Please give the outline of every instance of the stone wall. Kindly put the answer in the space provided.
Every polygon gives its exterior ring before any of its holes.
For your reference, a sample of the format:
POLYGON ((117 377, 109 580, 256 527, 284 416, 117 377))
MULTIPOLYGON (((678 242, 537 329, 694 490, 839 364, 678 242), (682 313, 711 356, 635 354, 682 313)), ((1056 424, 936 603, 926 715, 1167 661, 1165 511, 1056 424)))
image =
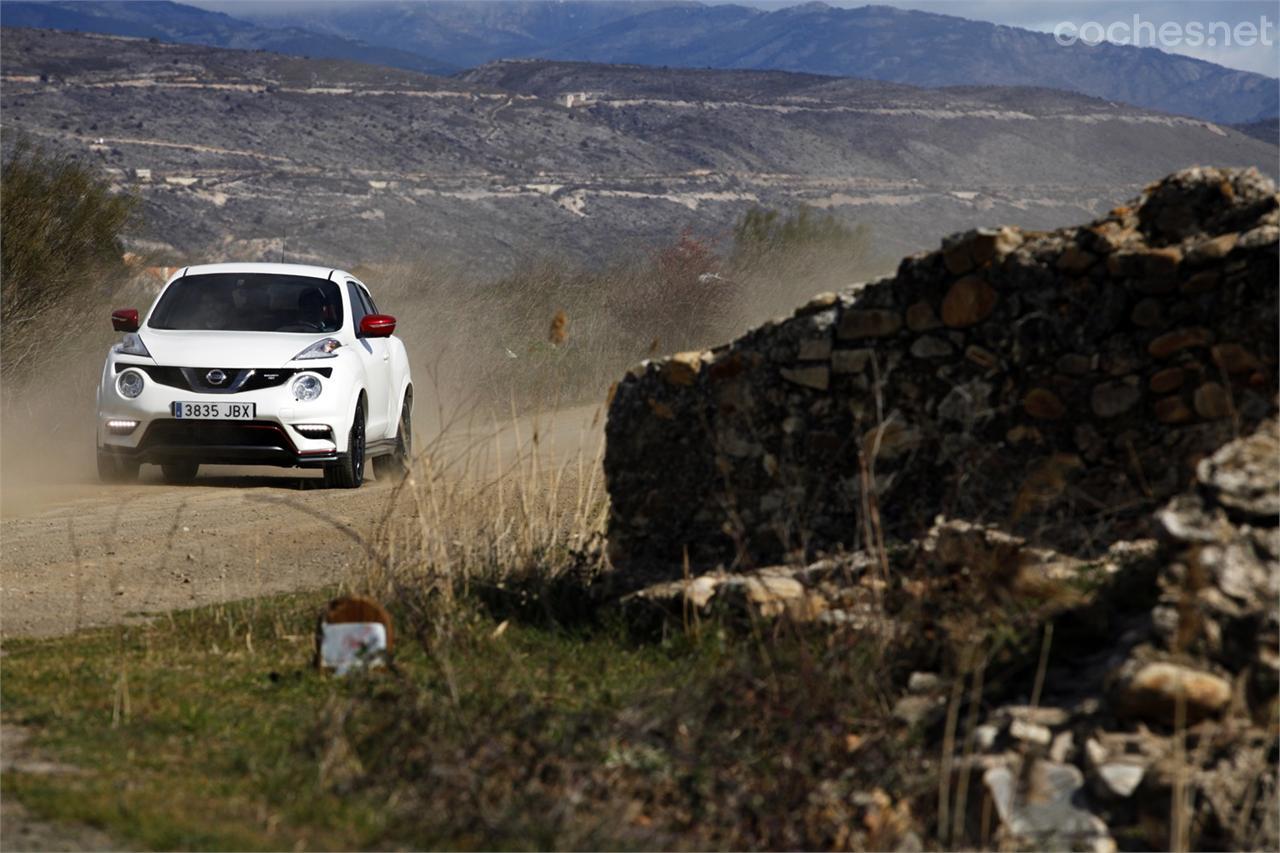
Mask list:
POLYGON ((718 563, 737 569, 842 546, 859 549, 870 537, 907 538, 924 532, 937 514, 999 524, 1045 544, 1082 555, 1147 531, 1153 511, 1189 483, 1198 460, 1276 411, 1278 199, 1273 184, 1256 172, 1194 168, 1149 186, 1141 198, 1088 225, 1046 233, 1007 228, 973 231, 947 238, 939 250, 903 259, 896 276, 813 299, 791 317, 763 325, 724 347, 642 363, 618 384, 610 402, 605 469, 611 500, 609 550, 615 565, 656 565, 678 572, 686 554, 694 566, 718 563))

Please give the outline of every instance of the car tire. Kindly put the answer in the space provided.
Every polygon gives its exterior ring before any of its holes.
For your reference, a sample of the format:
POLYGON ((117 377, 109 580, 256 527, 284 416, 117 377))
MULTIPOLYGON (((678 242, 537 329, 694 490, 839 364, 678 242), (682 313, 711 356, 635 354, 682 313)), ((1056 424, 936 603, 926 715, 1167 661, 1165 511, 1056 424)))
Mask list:
POLYGON ((186 461, 161 464, 163 479, 170 484, 186 484, 194 481, 199 469, 199 463, 186 461))
POLYGON ((365 460, 365 420, 363 407, 358 405, 348 437, 348 451, 340 455, 338 462, 324 467, 324 483, 327 488, 359 488, 363 483, 365 460))
POLYGON ((375 475, 379 478, 398 479, 409 473, 412 455, 412 428, 411 399, 406 397, 401 413, 398 425, 395 450, 390 454, 373 459, 375 475))
POLYGON ((140 465, 137 461, 120 457, 111 453, 97 450, 97 468, 100 481, 104 483, 123 483, 132 482, 137 479, 140 465))

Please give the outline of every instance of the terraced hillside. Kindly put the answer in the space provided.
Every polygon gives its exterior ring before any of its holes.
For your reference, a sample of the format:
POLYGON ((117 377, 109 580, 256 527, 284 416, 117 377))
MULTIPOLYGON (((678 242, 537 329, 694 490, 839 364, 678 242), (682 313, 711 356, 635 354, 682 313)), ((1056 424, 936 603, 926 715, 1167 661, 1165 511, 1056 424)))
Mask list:
POLYGON ((452 79, 363 64, 38 30, 6 29, 0 65, 5 144, 21 133, 95 161, 144 198, 145 225, 134 236, 137 246, 169 250, 176 259, 260 258, 341 259, 344 265, 416 255, 465 264, 472 269, 498 269, 537 252, 600 259, 624 244, 643 245, 669 239, 684 228, 718 238, 747 207, 811 204, 872 225, 885 256, 916 250, 977 219, 1046 228, 1097 214, 1112 200, 1173 169, 1197 162, 1275 170, 1274 146, 1206 122, 1132 109, 1081 96, 1015 88, 919 89, 902 85, 776 72, 697 71, 534 61, 496 63, 452 79))

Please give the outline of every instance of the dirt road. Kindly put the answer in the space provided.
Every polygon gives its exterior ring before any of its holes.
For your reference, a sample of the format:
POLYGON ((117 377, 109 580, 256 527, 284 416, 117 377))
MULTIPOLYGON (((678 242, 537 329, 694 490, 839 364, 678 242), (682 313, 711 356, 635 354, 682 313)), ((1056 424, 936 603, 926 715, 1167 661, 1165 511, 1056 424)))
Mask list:
MULTIPOLYGON (((387 481, 370 480, 359 490, 324 490, 318 472, 205 466, 193 485, 171 486, 160 481, 158 468, 145 466, 139 484, 99 485, 87 471, 53 481, 6 482, 0 495, 0 638, 56 635, 145 615, 267 594, 313 588, 345 580, 365 565, 380 520, 412 518, 417 511, 414 500, 393 501, 395 491, 387 481)), ((531 448, 535 434, 542 463, 571 462, 582 452, 590 465, 603 427, 599 408, 583 407, 490 427, 459 430, 436 444, 438 454, 468 454, 472 465, 488 466, 495 477, 531 448)))
POLYGON ((314 477, 286 472, 245 476, 237 470, 212 468, 191 486, 171 487, 156 479, 129 486, 109 486, 87 483, 35 490, 31 507, 0 519, 0 636, 47 636, 124 620, 131 615, 191 607, 213 602, 319 586, 338 581, 366 558, 365 540, 390 507, 393 490, 385 483, 371 482, 357 492, 325 490, 314 477))

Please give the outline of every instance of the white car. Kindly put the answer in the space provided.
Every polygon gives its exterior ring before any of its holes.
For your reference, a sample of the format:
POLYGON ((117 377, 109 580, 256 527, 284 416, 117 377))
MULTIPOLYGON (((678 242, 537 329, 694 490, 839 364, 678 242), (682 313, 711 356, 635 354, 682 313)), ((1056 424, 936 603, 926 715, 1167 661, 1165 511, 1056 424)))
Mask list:
POLYGON ((184 267, 166 283, 142 324, 135 308, 112 313, 113 328, 127 334, 108 353, 97 397, 97 461, 100 478, 114 482, 134 480, 142 463, 160 464, 168 482, 191 481, 202 464, 266 465, 323 469, 327 486, 353 488, 363 483, 366 459, 372 459, 378 474, 406 471, 411 451, 412 380, 404 344, 394 335, 396 318, 379 313, 365 285, 343 270, 300 265, 239 263, 184 267))

